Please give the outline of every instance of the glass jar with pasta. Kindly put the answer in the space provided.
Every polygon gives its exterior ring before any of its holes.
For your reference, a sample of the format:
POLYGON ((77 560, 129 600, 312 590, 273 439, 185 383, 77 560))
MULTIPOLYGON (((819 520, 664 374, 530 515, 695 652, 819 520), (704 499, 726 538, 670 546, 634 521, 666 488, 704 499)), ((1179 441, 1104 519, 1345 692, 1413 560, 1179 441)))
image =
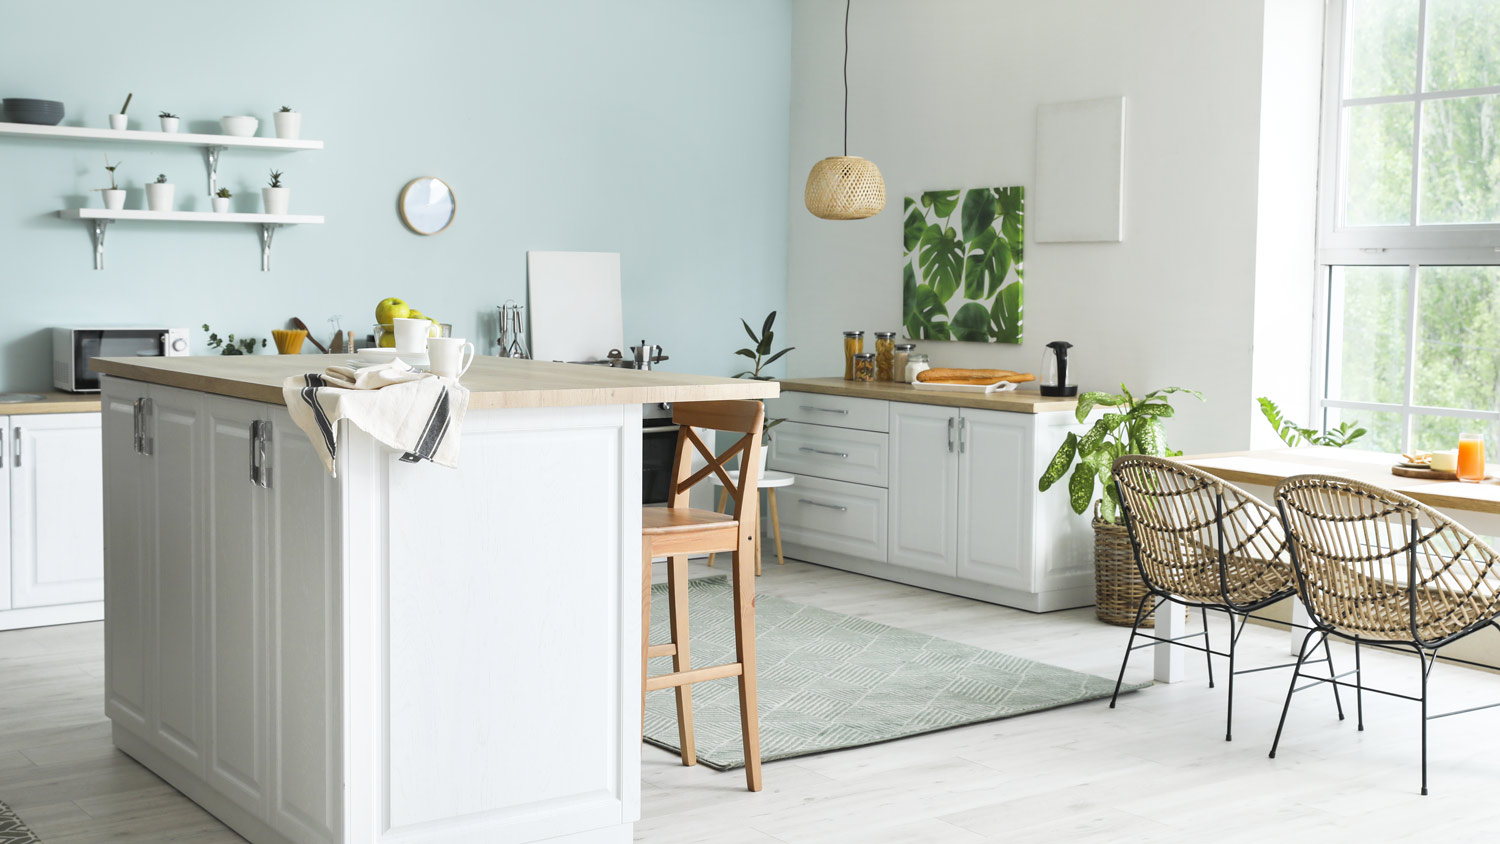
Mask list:
POLYGON ((853 380, 857 382, 871 383, 876 380, 876 355, 872 353, 860 353, 853 356, 854 376, 853 380))
POLYGON ((864 338, 864 331, 844 331, 843 336, 843 345, 845 364, 844 380, 855 380, 854 363, 854 356, 863 352, 864 338))
POLYGON ((875 343, 876 367, 875 381, 893 381, 894 351, 896 333, 889 331, 874 331, 875 343))

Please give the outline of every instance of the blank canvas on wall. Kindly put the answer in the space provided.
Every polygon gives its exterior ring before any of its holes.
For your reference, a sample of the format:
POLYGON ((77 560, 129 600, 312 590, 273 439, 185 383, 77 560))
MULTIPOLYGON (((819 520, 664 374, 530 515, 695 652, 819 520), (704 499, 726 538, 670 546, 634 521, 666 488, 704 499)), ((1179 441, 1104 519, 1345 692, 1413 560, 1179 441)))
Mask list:
POLYGON ((1037 242, 1120 242, 1123 238, 1123 186, 1124 96, 1044 105, 1037 110, 1035 195, 1031 197, 1032 234, 1037 242))

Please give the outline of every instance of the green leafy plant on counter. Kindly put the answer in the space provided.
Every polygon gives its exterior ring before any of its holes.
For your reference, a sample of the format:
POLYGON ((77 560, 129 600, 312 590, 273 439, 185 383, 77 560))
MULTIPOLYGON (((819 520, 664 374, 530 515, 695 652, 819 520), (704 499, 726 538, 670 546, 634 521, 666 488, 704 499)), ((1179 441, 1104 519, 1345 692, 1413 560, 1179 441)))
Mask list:
MULTIPOLYGON (((225 339, 211 331, 209 324, 204 323, 201 330, 209 333, 207 344, 210 350, 220 350, 220 355, 240 355, 253 354, 257 346, 255 338, 246 338, 237 340, 233 334, 229 334, 225 339)), ((265 348, 269 342, 263 338, 258 341, 261 348, 265 348)))
POLYGON ((219 188, 216 193, 216 197, 228 199, 233 197, 231 191, 226 187, 224 188, 219 188))
POLYGON ((1300 427, 1293 422, 1285 418, 1277 404, 1267 397, 1259 397, 1257 400, 1263 414, 1281 439, 1289 446, 1296 447, 1305 444, 1342 448, 1351 444, 1367 434, 1367 430, 1356 421, 1342 421, 1337 428, 1324 432, 1311 428, 1300 427))
POLYGON ((1111 470, 1114 459, 1127 454, 1140 454, 1165 457, 1181 455, 1167 447, 1162 420, 1176 414, 1168 396, 1175 393, 1186 393, 1203 401, 1201 392, 1181 387, 1159 388, 1137 399, 1122 383, 1120 394, 1086 392, 1080 395, 1075 414, 1081 424, 1096 407, 1116 409, 1104 413, 1083 436, 1070 433, 1053 457, 1039 481, 1039 490, 1045 492, 1073 468, 1068 484, 1070 503, 1075 513, 1084 514, 1094 500, 1096 483, 1102 485, 1099 507, 1099 520, 1116 525, 1120 518, 1120 497, 1111 470))
MULTIPOLYGON (((733 377, 759 380, 773 380, 762 373, 763 368, 776 361, 796 347, 788 347, 775 353, 771 352, 774 335, 772 328, 777 312, 773 311, 765 318, 759 336, 743 318, 741 324, 752 341, 752 347, 739 349, 735 354, 753 360, 753 369, 738 373, 733 377)), ((764 423, 763 432, 768 434, 770 430, 785 420, 780 418, 773 419, 768 417, 764 423)))

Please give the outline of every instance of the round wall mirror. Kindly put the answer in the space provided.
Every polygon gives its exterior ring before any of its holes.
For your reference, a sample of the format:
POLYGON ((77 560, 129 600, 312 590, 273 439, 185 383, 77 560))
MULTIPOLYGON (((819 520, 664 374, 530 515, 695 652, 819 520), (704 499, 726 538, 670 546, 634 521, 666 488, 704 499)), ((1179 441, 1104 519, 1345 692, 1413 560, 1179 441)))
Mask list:
POLYGON ((441 232, 451 224, 456 212, 456 200, 450 187, 440 179, 433 177, 422 177, 409 181, 402 190, 398 205, 403 223, 414 232, 421 235, 431 235, 441 232))

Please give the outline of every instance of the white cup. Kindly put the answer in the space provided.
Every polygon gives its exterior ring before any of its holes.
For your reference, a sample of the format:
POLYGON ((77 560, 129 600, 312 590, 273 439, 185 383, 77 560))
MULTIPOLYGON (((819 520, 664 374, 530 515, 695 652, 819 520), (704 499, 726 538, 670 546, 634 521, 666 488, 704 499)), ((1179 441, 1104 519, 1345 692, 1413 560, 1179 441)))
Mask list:
POLYGON ((395 345, 398 354, 419 354, 426 350, 431 325, 431 321, 427 319, 394 318, 395 345))
POLYGON ((462 376, 472 364, 476 353, 475 346, 463 338, 432 338, 428 340, 429 364, 429 372, 444 377, 457 378, 462 376), (463 355, 467 350, 467 358, 463 355))

